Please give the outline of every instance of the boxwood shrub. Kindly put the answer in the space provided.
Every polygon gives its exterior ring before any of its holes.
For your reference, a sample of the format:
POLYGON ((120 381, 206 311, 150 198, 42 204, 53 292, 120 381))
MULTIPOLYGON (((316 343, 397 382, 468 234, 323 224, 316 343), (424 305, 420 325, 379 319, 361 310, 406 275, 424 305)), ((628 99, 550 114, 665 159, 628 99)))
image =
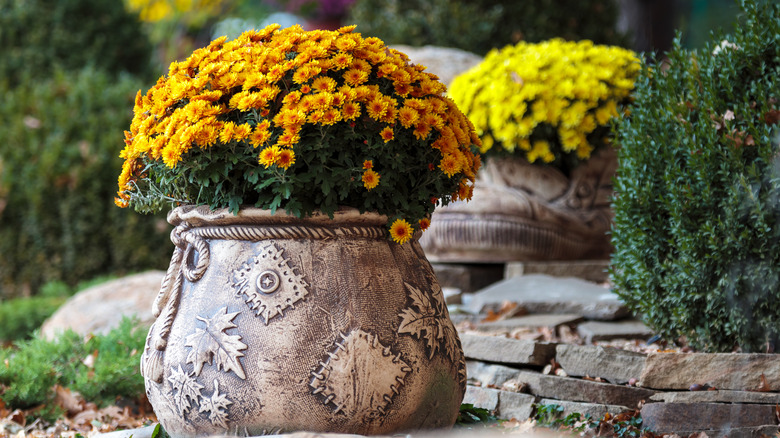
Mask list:
POLYGON ((631 116, 618 123, 619 167, 615 182, 612 273, 615 292, 655 330, 671 342, 684 338, 692 347, 707 351, 744 351, 761 352, 773 349, 780 336, 780 155, 780 3, 742 0, 741 25, 729 36, 716 36, 700 51, 683 50, 678 39, 665 60, 649 61, 637 82, 631 116))

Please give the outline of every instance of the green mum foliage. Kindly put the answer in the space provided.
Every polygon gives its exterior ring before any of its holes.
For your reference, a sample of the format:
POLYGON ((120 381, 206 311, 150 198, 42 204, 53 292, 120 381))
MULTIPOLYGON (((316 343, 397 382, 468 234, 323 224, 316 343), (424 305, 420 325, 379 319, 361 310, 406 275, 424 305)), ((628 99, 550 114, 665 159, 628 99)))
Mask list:
POLYGON ((729 36, 716 36, 700 51, 683 50, 678 40, 666 60, 647 63, 637 83, 631 116, 618 122, 616 143, 621 145, 614 206, 616 216, 612 236, 615 252, 612 259, 615 292, 655 330, 671 341, 684 337, 695 348, 710 351, 764 351, 780 339, 780 160, 778 156, 780 123, 780 5, 742 0, 742 24, 729 36))

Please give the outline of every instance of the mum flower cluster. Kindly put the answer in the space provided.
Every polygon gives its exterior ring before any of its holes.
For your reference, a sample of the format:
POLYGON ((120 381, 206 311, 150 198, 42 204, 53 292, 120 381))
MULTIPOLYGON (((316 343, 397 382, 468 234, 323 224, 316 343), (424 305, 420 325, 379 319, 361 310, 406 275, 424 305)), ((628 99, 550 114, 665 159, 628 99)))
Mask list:
POLYGON ((473 122, 482 142, 482 152, 488 155, 521 154, 530 162, 552 163, 562 169, 570 169, 580 161, 588 159, 593 151, 609 142, 610 120, 621 115, 629 102, 634 83, 640 69, 640 62, 633 52, 618 47, 595 45, 590 41, 568 42, 558 38, 540 43, 522 43, 490 52, 481 63, 454 80, 449 91, 451 97, 473 122))
POLYGON ((363 38, 352 26, 333 31, 304 31, 298 26, 282 29, 276 24, 262 30, 246 32, 235 40, 217 39, 182 62, 172 62, 168 75, 163 77, 145 94, 137 93, 131 130, 125 132, 125 147, 120 156, 125 160, 119 179, 118 206, 132 205, 139 211, 159 210, 166 204, 195 204, 237 211, 243 204, 269 209, 282 208, 300 218, 317 210, 330 214, 343 205, 388 216, 390 237, 402 244, 417 230, 425 229, 435 205, 471 198, 475 176, 480 164, 478 150, 481 144, 473 126, 452 100, 444 96, 445 86, 422 66, 410 64, 407 55, 387 47, 377 38, 363 38))

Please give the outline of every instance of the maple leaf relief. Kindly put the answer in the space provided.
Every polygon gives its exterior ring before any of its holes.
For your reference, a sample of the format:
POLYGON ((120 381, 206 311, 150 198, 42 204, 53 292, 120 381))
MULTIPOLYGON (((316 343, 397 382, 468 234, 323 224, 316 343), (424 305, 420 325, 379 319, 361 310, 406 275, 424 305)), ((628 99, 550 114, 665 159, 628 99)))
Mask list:
POLYGON ((183 371, 180 364, 177 369, 172 369, 171 374, 167 379, 171 384, 171 392, 170 397, 178 414, 182 417, 187 413, 192 406, 193 401, 196 405, 202 396, 201 391, 204 387, 195 381, 195 376, 183 371))
POLYGON ((237 327, 232 321, 240 312, 228 313, 226 306, 216 312, 211 319, 196 317, 205 324, 205 328, 196 328, 195 333, 187 336, 185 346, 193 348, 186 358, 186 363, 193 363, 195 368, 195 376, 199 375, 205 363, 212 364, 212 360, 219 370, 232 371, 242 379, 247 379, 239 358, 245 355, 240 351, 247 349, 247 345, 241 342, 241 335, 230 335, 225 332, 229 329, 237 327))
POLYGON ((227 420, 228 418, 227 409, 232 403, 225 395, 219 393, 219 382, 215 378, 214 383, 214 391, 210 398, 203 398, 199 408, 199 412, 209 412, 209 419, 213 425, 219 426, 225 429, 228 429, 227 420))
POLYGON ((458 349, 457 334, 451 321, 447 318, 446 307, 442 298, 441 292, 437 293, 427 294, 411 284, 404 282, 409 291, 409 295, 412 299, 412 306, 402 311, 400 315, 401 319, 398 332, 410 334, 420 339, 425 339, 429 354, 429 358, 433 358, 438 349, 442 349, 454 362, 458 349))

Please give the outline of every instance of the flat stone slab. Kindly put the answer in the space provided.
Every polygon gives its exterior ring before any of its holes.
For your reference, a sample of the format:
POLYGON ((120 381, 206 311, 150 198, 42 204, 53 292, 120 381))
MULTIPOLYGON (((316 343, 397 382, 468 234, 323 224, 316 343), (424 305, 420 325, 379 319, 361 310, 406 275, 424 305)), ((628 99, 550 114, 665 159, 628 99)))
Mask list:
POLYGON ((558 277, 573 277, 596 283, 602 283, 607 281, 609 276, 607 271, 609 267, 610 260, 574 260, 570 261, 538 261, 516 262, 506 262, 504 277, 509 278, 525 275, 538 274, 543 274, 558 277))
POLYGON ((584 320, 579 314, 532 314, 518 317, 514 317, 496 321, 478 323, 475 328, 478 331, 511 331, 518 328, 541 327, 555 328, 564 325, 576 324, 584 320))
POLYGON ((673 433, 731 429, 740 428, 751 428, 776 424, 775 406, 758 404, 691 403, 646 403, 641 410, 641 415, 643 419, 643 427, 647 428, 656 433, 673 433))
POLYGON ((640 321, 634 320, 606 322, 598 321, 588 321, 578 325, 577 331, 587 344, 597 341, 620 339, 647 339, 653 336, 652 330, 640 321))
POLYGON ((562 278, 539 274, 509 278, 491 285, 473 294, 469 304, 472 311, 481 313, 498 308, 503 302, 507 301, 519 303, 531 313, 553 313, 578 314, 588 319, 605 320, 615 320, 627 316, 629 312, 626 306, 619 300, 617 296, 606 288, 577 278, 562 278))
POLYGON ((522 421, 530 418, 533 412, 533 408, 536 398, 532 395, 500 390, 492 388, 479 387, 468 385, 463 403, 470 403, 477 407, 495 411, 495 415, 501 419, 514 419, 522 421))
POLYGON ((564 417, 573 413, 579 413, 583 415, 590 415, 591 418, 595 420, 599 420, 603 418, 606 413, 613 415, 632 410, 624 406, 608 405, 596 403, 586 403, 547 399, 542 399, 539 404, 553 404, 561 406, 564 409, 562 414, 564 417))
POLYGON ((484 336, 467 333, 459 334, 466 358, 508 364, 541 366, 547 364, 555 355, 556 349, 555 344, 542 343, 528 340, 519 340, 496 336, 484 336))
POLYGON ((569 376, 587 376, 595 378, 599 377, 605 379, 614 384, 623 384, 634 378, 639 379, 645 368, 646 356, 643 354, 620 349, 597 346, 582 346, 566 344, 557 344, 556 349, 555 359, 569 376))
POLYGON ((532 394, 539 397, 552 399, 632 407, 636 408, 641 400, 650 400, 655 392, 648 389, 609 384, 575 378, 547 375, 537 372, 515 369, 500 365, 495 365, 474 361, 467 361, 467 373, 470 381, 477 380, 484 386, 494 386, 509 391, 519 391, 532 394))
POLYGON ((642 386, 646 388, 688 390, 692 384, 705 384, 718 389, 748 391, 762 389, 770 391, 780 391, 780 355, 772 354, 700 353, 653 353, 648 355, 640 379, 642 386), (760 388, 763 374, 766 387, 760 388))
POLYGON ((732 403, 767 404, 780 404, 780 393, 767 392, 734 391, 732 390, 703 390, 705 391, 663 392, 658 392, 651 396, 649 400, 654 401, 674 403, 698 403, 709 402, 732 403))

